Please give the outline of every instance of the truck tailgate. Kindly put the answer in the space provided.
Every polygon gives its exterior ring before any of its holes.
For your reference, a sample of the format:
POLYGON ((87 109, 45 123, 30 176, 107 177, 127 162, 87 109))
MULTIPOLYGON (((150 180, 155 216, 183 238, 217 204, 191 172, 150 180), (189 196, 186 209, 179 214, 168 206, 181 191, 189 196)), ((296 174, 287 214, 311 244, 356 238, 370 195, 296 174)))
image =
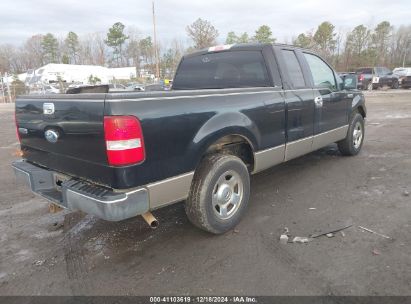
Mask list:
POLYGON ((85 178, 95 179, 96 172, 107 166, 103 125, 105 94, 82 94, 80 95, 61 95, 27 96, 19 97, 16 101, 16 122, 25 158, 29 161, 54 170, 85 178))

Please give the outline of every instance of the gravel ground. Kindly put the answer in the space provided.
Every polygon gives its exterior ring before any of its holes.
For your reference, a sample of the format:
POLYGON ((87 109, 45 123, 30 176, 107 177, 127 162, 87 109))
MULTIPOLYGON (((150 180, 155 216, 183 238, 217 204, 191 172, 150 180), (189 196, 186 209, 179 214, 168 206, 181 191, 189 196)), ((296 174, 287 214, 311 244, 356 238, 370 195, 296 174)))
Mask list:
POLYGON ((366 128, 366 140, 361 153, 355 157, 342 157, 334 145, 281 165, 252 177, 252 187, 250 207, 246 216, 234 231, 221 236, 213 236, 190 226, 181 203, 156 211, 161 226, 156 230, 150 230, 140 217, 117 223, 110 223, 78 212, 72 213, 65 211, 49 214, 46 201, 31 194, 26 188, 16 185, 10 165, 17 147, 13 118, 13 108, 7 105, 0 105, 0 295, 277 295, 411 295, 411 161, 411 91, 388 91, 366 92, 368 113, 366 128), (320 237, 307 244, 279 244, 279 236, 286 226, 292 235, 302 236, 342 225, 352 220, 353 226, 331 237, 320 237), (389 239, 361 230, 359 225, 390 237, 389 239))

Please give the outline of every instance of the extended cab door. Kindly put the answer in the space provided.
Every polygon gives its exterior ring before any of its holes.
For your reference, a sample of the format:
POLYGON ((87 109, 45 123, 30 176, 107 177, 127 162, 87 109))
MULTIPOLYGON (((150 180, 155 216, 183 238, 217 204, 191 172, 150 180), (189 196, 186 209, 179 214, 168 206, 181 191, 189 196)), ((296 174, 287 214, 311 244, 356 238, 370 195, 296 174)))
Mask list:
POLYGON ((314 99, 313 92, 306 74, 303 69, 301 59, 297 52, 294 48, 289 48, 286 46, 278 46, 273 48, 279 61, 280 70, 283 83, 283 92, 286 105, 286 146, 285 161, 308 153, 312 150, 314 119, 314 99))
POLYGON ((348 103, 350 100, 350 94, 345 90, 340 90, 334 70, 320 57, 309 52, 303 51, 302 53, 310 73, 314 95, 315 113, 313 151, 324 146, 342 139, 345 137, 348 127, 348 103))

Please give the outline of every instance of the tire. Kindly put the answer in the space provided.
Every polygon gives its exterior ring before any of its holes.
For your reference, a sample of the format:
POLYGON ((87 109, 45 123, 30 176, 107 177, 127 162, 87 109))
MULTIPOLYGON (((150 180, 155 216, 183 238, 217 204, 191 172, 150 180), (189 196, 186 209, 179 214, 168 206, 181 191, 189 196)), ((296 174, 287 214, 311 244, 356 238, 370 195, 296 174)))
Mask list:
POLYGON ((391 89, 398 89, 399 87, 399 82, 395 80, 394 80, 391 87, 393 88, 391 89))
POLYGON ((189 196, 185 204, 185 211, 191 223, 201 229, 214 234, 222 234, 232 229, 238 224, 246 210, 248 205, 250 190, 250 176, 246 166, 241 159, 233 155, 217 154, 213 154, 204 158, 195 172, 190 191, 189 196))
POLYGON ((362 147, 364 139, 365 132, 364 123, 364 118, 358 112, 354 112, 351 117, 351 118, 346 138, 341 141, 337 143, 340 151, 342 155, 348 156, 352 156, 357 155, 360 151, 362 147))

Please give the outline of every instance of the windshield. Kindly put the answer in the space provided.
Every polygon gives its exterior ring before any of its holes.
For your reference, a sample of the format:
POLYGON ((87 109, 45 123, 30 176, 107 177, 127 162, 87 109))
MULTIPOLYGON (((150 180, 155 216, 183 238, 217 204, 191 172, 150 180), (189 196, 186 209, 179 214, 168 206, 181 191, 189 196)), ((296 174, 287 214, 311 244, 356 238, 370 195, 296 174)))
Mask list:
POLYGON ((202 89, 240 88, 245 87, 265 87, 270 86, 270 82, 263 56, 261 51, 231 51, 227 52, 214 53, 185 58, 181 62, 173 82, 173 90, 202 89))

